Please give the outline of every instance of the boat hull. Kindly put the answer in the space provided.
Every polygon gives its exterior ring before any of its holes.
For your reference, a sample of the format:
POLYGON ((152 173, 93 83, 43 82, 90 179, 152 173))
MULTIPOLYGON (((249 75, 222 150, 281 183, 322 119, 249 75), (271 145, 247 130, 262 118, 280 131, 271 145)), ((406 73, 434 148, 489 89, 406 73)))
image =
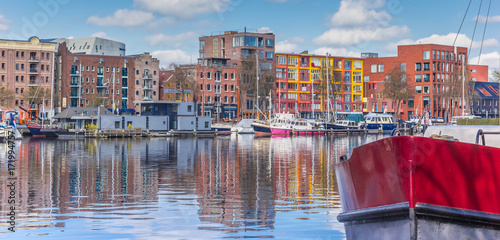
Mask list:
POLYGON ((54 138, 59 136, 58 135, 59 129, 45 129, 38 125, 27 125, 27 127, 33 137, 50 137, 54 138))
POLYGON ((292 129, 288 128, 273 127, 269 128, 271 129, 272 135, 290 135, 292 133, 292 129))
POLYGON ((383 227, 405 226, 410 235, 392 236, 401 233, 395 228, 379 236, 386 236, 377 239, 452 239, 456 232, 470 237, 457 237, 457 239, 499 239, 500 211, 500 162, 497 156, 500 156, 500 148, 428 138, 403 136, 387 138, 355 148, 349 161, 344 157, 336 166, 336 174, 344 213, 340 214, 338 220, 345 223, 348 239, 364 239, 361 233, 370 234, 369 238, 373 239, 375 229, 383 227), (406 208, 395 219, 390 219, 383 215, 391 212, 391 206, 407 204, 406 208), (365 213, 378 208, 382 210, 372 216, 365 213), (424 229, 429 232, 420 232, 424 229), (484 235, 488 238, 480 238, 484 235))
POLYGON ((362 125, 362 128, 368 130, 378 130, 382 129, 384 131, 391 131, 398 127, 396 123, 382 123, 384 124, 376 123, 366 123, 362 125))

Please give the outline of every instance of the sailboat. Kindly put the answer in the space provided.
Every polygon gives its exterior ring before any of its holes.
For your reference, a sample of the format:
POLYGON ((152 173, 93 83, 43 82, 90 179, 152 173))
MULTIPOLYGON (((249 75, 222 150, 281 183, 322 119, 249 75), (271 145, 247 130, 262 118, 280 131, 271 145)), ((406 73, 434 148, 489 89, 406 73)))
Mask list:
MULTIPOLYGON (((38 118, 36 115, 35 118, 40 119, 41 123, 41 125, 35 124, 28 124, 27 127, 33 137, 44 137, 57 138, 60 131, 60 129, 56 128, 45 128, 44 126, 45 112, 44 104, 45 100, 45 96, 42 101, 42 111, 41 118, 38 118)), ((52 91, 53 85, 52 83, 51 86, 51 108, 52 110, 53 89, 52 91)), ((27 111, 30 115, 34 115, 31 112, 27 111)), ((26 110, 20 107, 22 109, 26 111, 26 110)))

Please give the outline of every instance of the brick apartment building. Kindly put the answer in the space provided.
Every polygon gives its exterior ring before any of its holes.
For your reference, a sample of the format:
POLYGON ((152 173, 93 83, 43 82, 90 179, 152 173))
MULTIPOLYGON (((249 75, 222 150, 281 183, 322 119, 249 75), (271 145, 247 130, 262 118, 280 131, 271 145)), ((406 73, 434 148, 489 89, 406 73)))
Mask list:
MULTIPOLYGON (((45 108, 46 116, 51 116, 54 112, 50 112, 51 106, 51 85, 53 81, 54 55, 57 43, 41 40, 37 37, 30 37, 27 41, 21 40, 0 40, 0 87, 10 90, 14 94, 12 99, 6 99, 0 103, 0 109, 6 109, 8 108, 18 110, 20 106, 34 114, 39 115, 41 110, 45 108)), ((21 121, 29 119, 28 114, 23 111, 19 111, 21 121)))
POLYGON ((484 82, 488 82, 489 80, 488 76, 489 72, 489 66, 487 65, 472 65, 470 64, 468 65, 469 71, 468 70, 470 78, 471 81, 484 82))
MULTIPOLYGON (((455 111, 452 115, 461 115, 462 109, 461 96, 453 96, 452 100, 445 96, 445 91, 453 81, 461 81, 462 62, 467 62, 467 48, 432 44, 420 44, 416 45, 406 45, 398 46, 398 54, 394 57, 369 57, 364 60, 364 79, 366 104, 363 110, 365 112, 375 112, 382 113, 386 108, 388 113, 395 113, 395 103, 391 100, 384 97, 382 93, 386 76, 396 67, 401 69, 401 71, 406 73, 407 78, 415 89, 413 96, 408 101, 404 101, 399 115, 402 119, 407 120, 409 115, 422 115, 425 109, 429 110, 432 116, 446 117, 446 107, 451 104, 455 105, 455 111)), ((465 112, 469 107, 465 106, 465 112)))
POLYGON ((65 41, 59 45, 57 56, 56 79, 54 87, 56 94, 56 99, 55 106, 58 113, 69 107, 96 107, 102 105, 106 108, 113 108, 113 99, 115 109, 129 109, 135 107, 135 84, 134 64, 136 60, 134 57, 119 56, 76 54, 72 53, 68 50, 65 41))
POLYGON ((327 67, 327 56, 311 55, 307 53, 294 54, 276 53, 276 92, 275 111, 280 112, 295 113, 304 118, 324 118, 327 112, 362 112, 363 98, 363 59, 359 58, 334 57, 329 55, 327 67), (327 83, 327 72, 328 72, 330 84, 327 83))
POLYGON ((171 70, 160 70, 159 78, 160 82, 159 90, 160 94, 159 96, 161 101, 172 101, 193 102, 196 96, 193 93, 196 87, 196 77, 197 65, 178 65, 175 69, 171 70))
POLYGON ((139 104, 140 101, 155 101, 159 100, 160 93, 159 90, 160 83, 159 74, 160 70, 159 65, 159 60, 153 57, 148 53, 141 54, 128 56, 134 58, 134 69, 135 80, 133 84, 134 91, 130 92, 132 96, 135 111, 140 113, 139 104))
MULTIPOLYGON (((209 36, 205 36, 198 38, 200 43, 198 64, 197 69, 197 81, 199 85, 199 95, 202 96, 198 101, 200 107, 199 112, 207 116, 222 118, 251 117, 251 115, 256 113, 254 99, 256 99, 257 77, 255 69, 258 60, 259 64, 259 90, 265 82, 274 87, 274 77, 275 67, 274 63, 275 43, 275 35, 271 33, 246 32, 246 28, 243 32, 231 31, 227 31, 222 34, 209 36), (223 83, 227 74, 228 83, 223 83), (234 72, 234 78, 231 76, 234 72)), ((259 91, 260 100, 258 106, 265 111, 264 99, 268 93, 264 91, 259 91)))

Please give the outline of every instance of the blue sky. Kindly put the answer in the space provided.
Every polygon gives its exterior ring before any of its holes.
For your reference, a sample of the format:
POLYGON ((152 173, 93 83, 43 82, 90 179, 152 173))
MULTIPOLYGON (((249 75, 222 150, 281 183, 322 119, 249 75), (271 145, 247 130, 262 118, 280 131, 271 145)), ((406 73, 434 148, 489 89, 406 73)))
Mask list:
MULTIPOLYGON (((78 38, 97 36, 108 38, 124 42, 127 46, 127 54, 150 52, 161 60, 161 65, 165 66, 172 62, 181 63, 196 62, 199 36, 230 30, 241 30, 245 27, 250 30, 271 31, 276 34, 276 52, 301 52, 308 49, 309 53, 359 57, 360 52, 377 52, 381 56, 391 56, 396 54, 396 45, 401 44, 431 43, 452 45, 470 0, 439 1, 433 0, 262 0, 132 0, 112 1, 40 0, 26 1, 3 1, 0 11, 0 38, 13 39, 26 39, 33 35, 43 38, 65 37, 78 38)), ((488 26, 479 63, 498 69, 500 60, 500 1, 492 1, 489 15, 488 26)), ((469 47, 479 10, 480 0, 473 0, 458 39, 457 45, 469 47)), ((470 63, 477 64, 489 1, 485 0, 479 13, 479 18, 470 57, 470 63)))

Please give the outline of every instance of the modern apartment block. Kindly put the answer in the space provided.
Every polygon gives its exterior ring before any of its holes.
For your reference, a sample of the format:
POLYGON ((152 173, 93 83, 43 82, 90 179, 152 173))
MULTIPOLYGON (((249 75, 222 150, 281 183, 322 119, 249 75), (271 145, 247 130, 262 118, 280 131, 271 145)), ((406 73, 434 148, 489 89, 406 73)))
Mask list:
POLYGON ((59 44, 65 42, 68 49, 71 53, 79 54, 96 55, 121 56, 125 56, 126 50, 124 43, 108 39, 101 38, 97 37, 91 37, 89 38, 70 39, 62 38, 51 40, 59 44))
POLYGON ((274 104, 276 112, 295 113, 304 118, 323 118, 329 110, 331 112, 362 112, 363 98, 363 59, 359 58, 328 56, 311 55, 306 53, 296 54, 276 53, 276 99, 274 104))
MULTIPOLYGON (((256 113, 254 100, 257 99, 257 88, 263 88, 264 84, 274 85, 274 71, 275 35, 271 33, 246 32, 246 29, 242 32, 234 31, 227 31, 222 34, 209 36, 204 36, 199 38, 200 45, 197 72, 197 78, 201 98, 198 98, 199 108, 199 112, 213 117, 223 118, 250 117, 251 113, 256 113), (226 73, 228 76, 228 84, 224 83, 226 73), (227 92, 231 94, 225 96, 226 88, 227 84, 227 92), (259 77, 259 84, 257 84, 257 74, 259 77), (234 72, 234 78, 230 77, 234 72), (235 104, 238 109, 234 109, 235 104), (237 98, 233 101, 232 97, 237 98)), ((268 94, 264 91, 260 91, 260 95, 259 108, 265 109, 264 102, 264 96, 268 94)))
POLYGON ((103 105, 105 108, 126 109, 130 109, 135 107, 134 100, 135 102, 136 75, 134 72, 136 59, 134 57, 80 54, 71 53, 68 49, 65 42, 59 45, 57 54, 56 79, 54 87, 56 94, 56 100, 55 105, 58 113, 69 107, 95 107, 103 105))
MULTIPOLYGON (((51 85, 53 81, 54 57, 54 53, 58 44, 42 40, 37 37, 32 37, 27 40, 0 40, 0 87, 10 90, 13 94, 13 98, 5 99, 0 103, 0 107, 5 108, 19 109, 19 107, 23 107, 35 115, 39 116, 40 111, 44 109, 48 116, 52 116, 53 112, 50 112, 51 106, 51 85)), ((28 114, 23 111, 19 111, 21 120, 26 119, 28 114)))
POLYGON ((134 91, 129 93, 133 95, 132 97, 136 112, 140 112, 139 106, 139 102, 144 101, 152 101, 159 100, 159 84, 160 86, 159 73, 160 70, 159 65, 159 60, 153 57, 148 53, 144 53, 142 54, 129 56, 134 58, 135 66, 134 70, 135 80, 133 84, 134 91))
MULTIPOLYGON (((392 100, 385 98, 382 93, 386 76, 395 68, 399 68, 402 72, 406 73, 407 78, 411 84, 415 88, 413 96, 408 99, 408 101, 404 101, 399 115, 402 119, 407 120, 409 115, 422 115, 424 110, 428 110, 432 116, 445 117, 447 108, 454 111, 453 115, 460 115, 464 112, 467 113, 468 106, 462 109, 461 90, 451 94, 449 90, 451 85, 461 80, 462 64, 467 62, 467 48, 433 44, 420 44, 416 45, 404 45, 398 46, 398 55, 394 57, 381 57, 367 58, 363 61, 365 65, 364 72, 365 96, 366 104, 363 110, 365 112, 382 112, 395 113, 395 104, 392 100)), ((455 90, 461 89, 461 86, 456 86, 455 90)))

